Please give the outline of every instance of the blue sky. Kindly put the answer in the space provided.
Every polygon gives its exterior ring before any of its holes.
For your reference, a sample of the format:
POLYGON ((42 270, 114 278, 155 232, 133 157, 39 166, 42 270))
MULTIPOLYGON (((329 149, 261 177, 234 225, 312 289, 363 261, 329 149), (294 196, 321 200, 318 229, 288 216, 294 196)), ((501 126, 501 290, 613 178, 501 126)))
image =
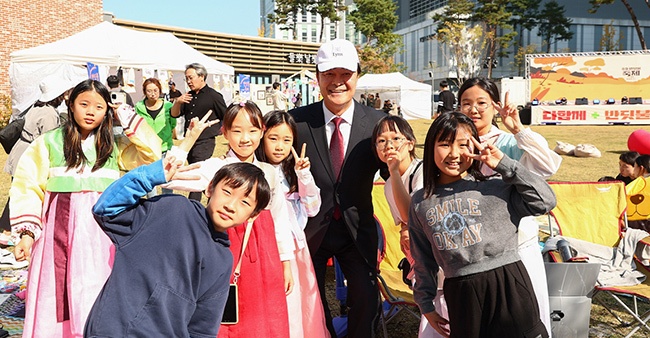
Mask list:
POLYGON ((260 0, 135 0, 103 0, 104 11, 113 13, 116 18, 120 19, 159 24, 187 28, 234 34, 256 36, 260 18, 260 0))

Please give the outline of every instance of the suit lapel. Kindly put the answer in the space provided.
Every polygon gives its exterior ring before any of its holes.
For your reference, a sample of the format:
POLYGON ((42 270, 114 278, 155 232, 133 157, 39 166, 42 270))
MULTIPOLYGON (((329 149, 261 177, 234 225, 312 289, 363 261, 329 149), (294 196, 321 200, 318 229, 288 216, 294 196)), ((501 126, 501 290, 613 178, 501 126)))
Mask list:
POLYGON ((325 169, 332 180, 332 183, 336 181, 332 168, 332 166, 326 132, 326 124, 324 120, 324 113, 322 104, 322 100, 318 105, 318 110, 312 110, 312 115, 309 120, 311 124, 310 130, 312 134, 313 143, 316 151, 325 169))
POLYGON ((356 104, 356 102, 353 102, 355 108, 353 122, 351 128, 348 144, 346 151, 345 158, 343 163, 343 167, 345 167, 347 161, 355 146, 365 138, 367 137, 365 131, 368 123, 365 112, 363 110, 360 105, 356 104))

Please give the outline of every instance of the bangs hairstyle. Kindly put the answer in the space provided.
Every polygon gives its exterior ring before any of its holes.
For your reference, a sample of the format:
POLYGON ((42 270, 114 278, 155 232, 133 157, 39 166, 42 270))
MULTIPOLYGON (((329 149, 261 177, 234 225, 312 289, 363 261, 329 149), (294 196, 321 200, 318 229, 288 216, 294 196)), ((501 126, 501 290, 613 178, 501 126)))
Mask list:
POLYGON ((153 84, 158 88, 159 92, 162 92, 162 86, 160 82, 157 78, 149 78, 145 80, 142 85, 142 89, 143 93, 146 93, 146 88, 149 84, 153 84))
MULTIPOLYGON (((459 89, 457 96, 457 100, 460 109, 462 103, 461 99, 464 92, 472 87, 477 86, 488 93, 492 101, 497 102, 501 101, 500 95, 498 87, 494 81, 485 78, 477 77, 475 78, 471 78, 463 82, 463 83, 459 89)), ((498 123, 497 125, 496 118, 497 114, 495 114, 492 120, 492 124, 498 128, 498 123)), ((492 108, 491 103, 487 107, 492 108)))
POLYGON ((464 92, 470 88, 477 86, 479 87, 488 93, 492 101, 497 102, 501 101, 499 90, 496 84, 492 81, 485 78, 478 77, 474 78, 471 78, 463 82, 458 92, 457 98, 458 102, 461 102, 461 99, 464 92))
MULTIPOLYGON (((441 173, 435 162, 434 156, 434 149, 437 141, 453 141, 456 139, 457 131, 463 128, 469 131, 476 140, 479 140, 478 132, 471 119, 463 114, 458 112, 450 112, 442 114, 434 120, 427 133, 424 146, 425 149, 423 163, 424 176, 423 181, 424 194, 425 198, 432 196, 435 191, 435 182, 441 173)), ((479 181, 487 179, 480 171, 481 161, 474 160, 466 172, 479 181)), ((474 147, 474 153, 479 154, 478 149, 474 147)))
POLYGON ((76 100, 79 95, 84 92, 93 91, 97 93, 104 99, 106 106, 106 113, 101 123, 95 130, 95 146, 97 158, 91 170, 94 171, 104 166, 107 161, 111 156, 114 148, 113 123, 113 110, 109 103, 112 103, 109 91, 101 82, 89 79, 87 79, 76 85, 70 94, 68 108, 68 118, 63 126, 63 136, 64 156, 68 170, 88 164, 88 160, 84 154, 82 147, 82 138, 79 125, 75 119, 73 109, 76 100))
POLYGON ((371 143, 374 148, 373 154, 377 155, 376 146, 377 139, 380 134, 385 131, 398 132, 402 134, 407 140, 413 142, 414 146, 409 152, 410 158, 413 159, 417 157, 415 150, 416 138, 411 126, 405 119, 399 116, 395 115, 387 115, 380 119, 375 126, 372 134, 371 143))
POLYGON ((253 217, 260 213, 263 209, 267 207, 271 197, 271 190, 265 178, 264 173, 260 168, 252 164, 243 162, 238 162, 225 165, 216 172, 210 183, 211 189, 214 189, 218 183, 223 181, 225 185, 231 188, 236 189, 241 187, 245 187, 245 195, 248 197, 255 187, 255 196, 256 204, 253 213, 248 217, 253 217))
MULTIPOLYGON (((286 124, 291 131, 293 138, 292 146, 296 151, 300 151, 298 146, 297 135, 297 128, 296 123, 292 115, 282 110, 273 110, 264 115, 264 122, 265 130, 267 131, 276 126, 286 124)), ((285 177, 289 184, 289 193, 298 192, 298 180, 295 171, 295 159, 292 152, 281 162, 280 166, 285 177)), ((256 149, 256 156, 260 161, 269 162, 265 152, 264 146, 261 146, 256 149)), ((265 142, 263 137, 262 142, 265 142)))
POLYGON ((240 110, 244 109, 248 115, 251 123, 256 127, 262 130, 264 130, 263 116, 260 109, 254 102, 250 101, 243 101, 239 103, 232 103, 227 109, 224 114, 222 124, 223 129, 227 131, 231 129, 233 122, 240 110))

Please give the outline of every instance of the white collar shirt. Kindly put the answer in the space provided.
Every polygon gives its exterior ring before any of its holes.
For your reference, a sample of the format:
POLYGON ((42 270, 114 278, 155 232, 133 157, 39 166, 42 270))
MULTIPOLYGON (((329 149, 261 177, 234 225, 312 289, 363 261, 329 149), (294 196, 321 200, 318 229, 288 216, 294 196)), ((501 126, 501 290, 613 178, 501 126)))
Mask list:
MULTIPOLYGON (((343 112, 340 116, 343 120, 339 126, 341 133, 343 137, 345 151, 347 152, 350 137, 352 122, 353 124, 354 111, 356 102, 352 101, 352 103, 348 109, 343 112)), ((324 118, 326 122, 326 132, 328 147, 331 142, 331 138, 335 127, 333 120, 337 115, 333 114, 325 105, 323 101, 324 118)))

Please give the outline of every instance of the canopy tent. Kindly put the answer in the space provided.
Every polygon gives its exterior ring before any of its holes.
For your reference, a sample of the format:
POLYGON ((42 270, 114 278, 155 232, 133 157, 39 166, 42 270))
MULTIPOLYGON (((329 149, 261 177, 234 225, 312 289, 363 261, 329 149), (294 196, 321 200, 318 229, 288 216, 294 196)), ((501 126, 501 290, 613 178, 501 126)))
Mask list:
MULTIPOLYGON (((199 52, 170 33, 138 31, 118 26, 108 22, 103 22, 76 34, 58 41, 11 53, 10 78, 12 90, 12 104, 15 112, 26 108, 38 98, 39 92, 38 84, 44 77, 54 74, 75 83, 87 78, 86 63, 90 62, 104 69, 121 67, 125 69, 158 70, 160 75, 163 71, 183 72, 187 64, 198 62, 205 66, 209 74, 234 77, 234 67, 213 59, 199 52)), ((105 81, 107 70, 100 72, 101 78, 105 81)))
POLYGON ((431 118, 432 110, 432 86, 412 80, 400 73, 396 73, 378 74, 367 74, 360 77, 357 83, 357 87, 355 97, 358 100, 363 93, 366 97, 370 94, 376 95, 379 92, 383 107, 383 101, 389 99, 399 106, 402 116, 407 119, 431 118))

